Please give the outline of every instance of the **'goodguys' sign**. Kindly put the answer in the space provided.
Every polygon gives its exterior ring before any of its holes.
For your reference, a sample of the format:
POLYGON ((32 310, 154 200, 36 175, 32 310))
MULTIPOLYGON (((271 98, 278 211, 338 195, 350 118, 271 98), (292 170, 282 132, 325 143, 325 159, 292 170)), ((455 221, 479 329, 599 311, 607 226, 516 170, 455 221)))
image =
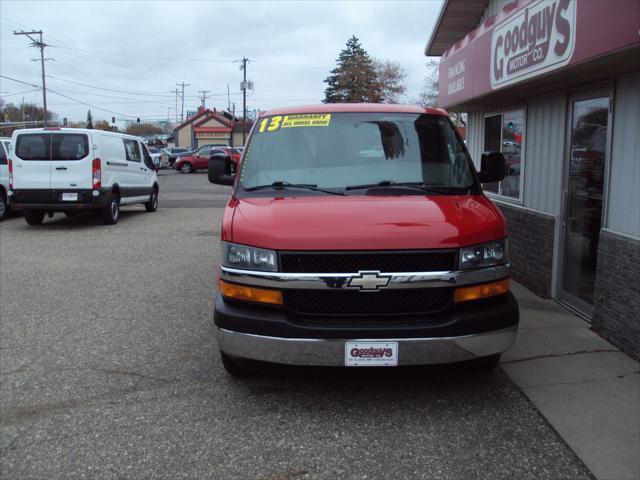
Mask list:
POLYGON ((567 65, 574 50, 576 34, 576 2, 568 0, 541 0, 526 6, 522 11, 494 29, 491 40, 491 55, 490 78, 492 88, 508 85, 533 75, 537 75, 567 65))
MULTIPOLYGON (((465 104, 502 89, 511 90, 512 94, 517 95, 516 85, 528 83, 533 86, 539 77, 562 76, 565 69, 602 58, 610 54, 625 55, 626 68, 630 71, 638 68, 640 61, 633 60, 632 49, 640 45, 640 0, 517 0, 507 5, 495 16, 487 19, 465 37, 449 47, 442 57, 439 73, 439 94, 438 107, 451 108, 462 105, 474 108, 478 106, 465 104)), ((592 78, 598 77, 594 68, 591 72, 592 78)), ((606 76, 608 71, 602 70, 602 77, 606 76)))

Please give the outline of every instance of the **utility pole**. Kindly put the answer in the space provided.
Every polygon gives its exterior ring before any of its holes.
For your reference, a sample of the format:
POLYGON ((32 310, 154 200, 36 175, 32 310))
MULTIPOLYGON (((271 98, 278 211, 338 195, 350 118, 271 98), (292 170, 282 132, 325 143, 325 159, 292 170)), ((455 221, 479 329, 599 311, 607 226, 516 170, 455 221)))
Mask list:
POLYGON ((244 57, 242 59, 242 64, 241 68, 243 71, 243 81, 242 85, 243 99, 243 108, 242 129, 243 129, 242 133, 243 143, 244 147, 246 143, 246 118, 247 114, 246 107, 246 101, 247 79, 247 74, 246 76, 248 58, 244 57))
POLYGON ((47 112, 46 93, 45 72, 45 68, 44 49, 47 45, 43 41, 43 33, 40 29, 40 31, 33 31, 27 32, 23 31, 19 32, 14 31, 14 35, 24 35, 28 37, 32 42, 32 46, 40 48, 41 58, 42 81, 43 97, 43 101, 44 117, 43 126, 46 127, 47 125, 47 112), (36 35, 37 33, 39 36, 39 41, 33 38, 31 35, 36 35))
POLYGON ((171 93, 175 93, 175 118, 176 124, 178 121, 178 90, 176 87, 175 91, 171 91, 171 93))
POLYGON ((176 85, 181 87, 182 88, 181 99, 182 103, 181 110, 181 122, 185 121, 184 120, 184 91, 185 87, 190 86, 190 84, 186 84, 183 82, 180 84, 176 83, 176 85))
POLYGON ((203 90, 201 91, 197 91, 202 94, 201 100, 202 102, 202 106, 205 107, 206 107, 206 94, 212 92, 208 90, 203 90))
POLYGON ((227 88, 228 104, 228 112, 231 112, 230 92, 229 85, 230 84, 227 84, 227 88))

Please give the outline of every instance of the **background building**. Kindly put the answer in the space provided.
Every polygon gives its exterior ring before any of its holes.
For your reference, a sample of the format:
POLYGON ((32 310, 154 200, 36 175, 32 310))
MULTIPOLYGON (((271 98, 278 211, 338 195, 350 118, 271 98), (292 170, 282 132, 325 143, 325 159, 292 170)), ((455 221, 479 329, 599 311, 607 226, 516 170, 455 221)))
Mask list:
MULTIPOLYGON (((176 127, 173 134, 176 142, 176 146, 188 148, 196 148, 205 144, 217 144, 231 146, 242 146, 242 122, 227 112, 220 112, 215 109, 211 110, 203 107, 199 107, 198 111, 176 127)), ((247 133, 253 123, 247 120, 247 133)))
POLYGON ((636 0, 591 1, 587 0, 445 0, 437 24, 429 39, 425 55, 442 57, 439 74, 439 105, 451 111, 468 112, 467 146, 478 168, 483 151, 502 151, 507 159, 507 176, 500 183, 485 185, 485 189, 499 207, 509 223, 513 277, 543 297, 554 297, 590 320, 597 331, 635 357, 640 359, 640 2, 636 0))

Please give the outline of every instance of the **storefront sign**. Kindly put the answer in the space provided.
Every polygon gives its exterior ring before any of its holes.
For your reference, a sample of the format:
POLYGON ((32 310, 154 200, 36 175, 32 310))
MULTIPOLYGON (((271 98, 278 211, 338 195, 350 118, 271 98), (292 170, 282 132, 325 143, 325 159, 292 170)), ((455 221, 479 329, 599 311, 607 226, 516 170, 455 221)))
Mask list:
POLYGON ((487 20, 445 52, 440 63, 439 78, 440 87, 438 106, 448 108, 485 95, 500 89, 529 81, 537 77, 611 53, 639 43, 640 20, 640 0, 519 0, 508 5, 494 17, 487 20))
POLYGON ((217 138, 228 139, 230 135, 228 134, 230 133, 220 132, 196 132, 196 137, 199 138, 217 138))
POLYGON ((529 5, 493 30, 491 41, 491 62, 490 71, 492 88, 511 84, 536 75, 564 66, 569 62, 575 46, 576 12, 576 3, 569 0, 541 0, 529 5))

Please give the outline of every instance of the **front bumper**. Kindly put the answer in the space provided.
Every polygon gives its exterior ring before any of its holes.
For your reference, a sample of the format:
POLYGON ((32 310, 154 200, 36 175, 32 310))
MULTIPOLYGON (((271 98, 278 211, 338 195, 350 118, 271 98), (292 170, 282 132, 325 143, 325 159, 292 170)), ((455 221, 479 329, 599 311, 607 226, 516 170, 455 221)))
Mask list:
POLYGON ((398 365, 419 365, 452 363, 502 353, 511 347, 515 340, 519 318, 517 302, 511 293, 500 296, 450 307, 443 311, 423 316, 395 317, 365 317, 324 320, 296 315, 279 308, 260 308, 247 304, 226 301, 218 294, 215 301, 214 321, 218 329, 218 342, 221 351, 233 357, 294 365, 344 366, 345 341, 382 342, 398 342, 399 352, 398 365))
MULTIPOLYGON (((218 328, 218 341, 220 349, 230 356, 290 365, 319 366, 345 366, 345 339, 286 338, 247 334, 218 328)), ((513 345, 517 332, 517 325, 502 330, 480 334, 455 337, 427 338, 407 338, 351 339, 347 341, 355 341, 398 342, 398 366, 454 363, 501 353, 513 345)))

